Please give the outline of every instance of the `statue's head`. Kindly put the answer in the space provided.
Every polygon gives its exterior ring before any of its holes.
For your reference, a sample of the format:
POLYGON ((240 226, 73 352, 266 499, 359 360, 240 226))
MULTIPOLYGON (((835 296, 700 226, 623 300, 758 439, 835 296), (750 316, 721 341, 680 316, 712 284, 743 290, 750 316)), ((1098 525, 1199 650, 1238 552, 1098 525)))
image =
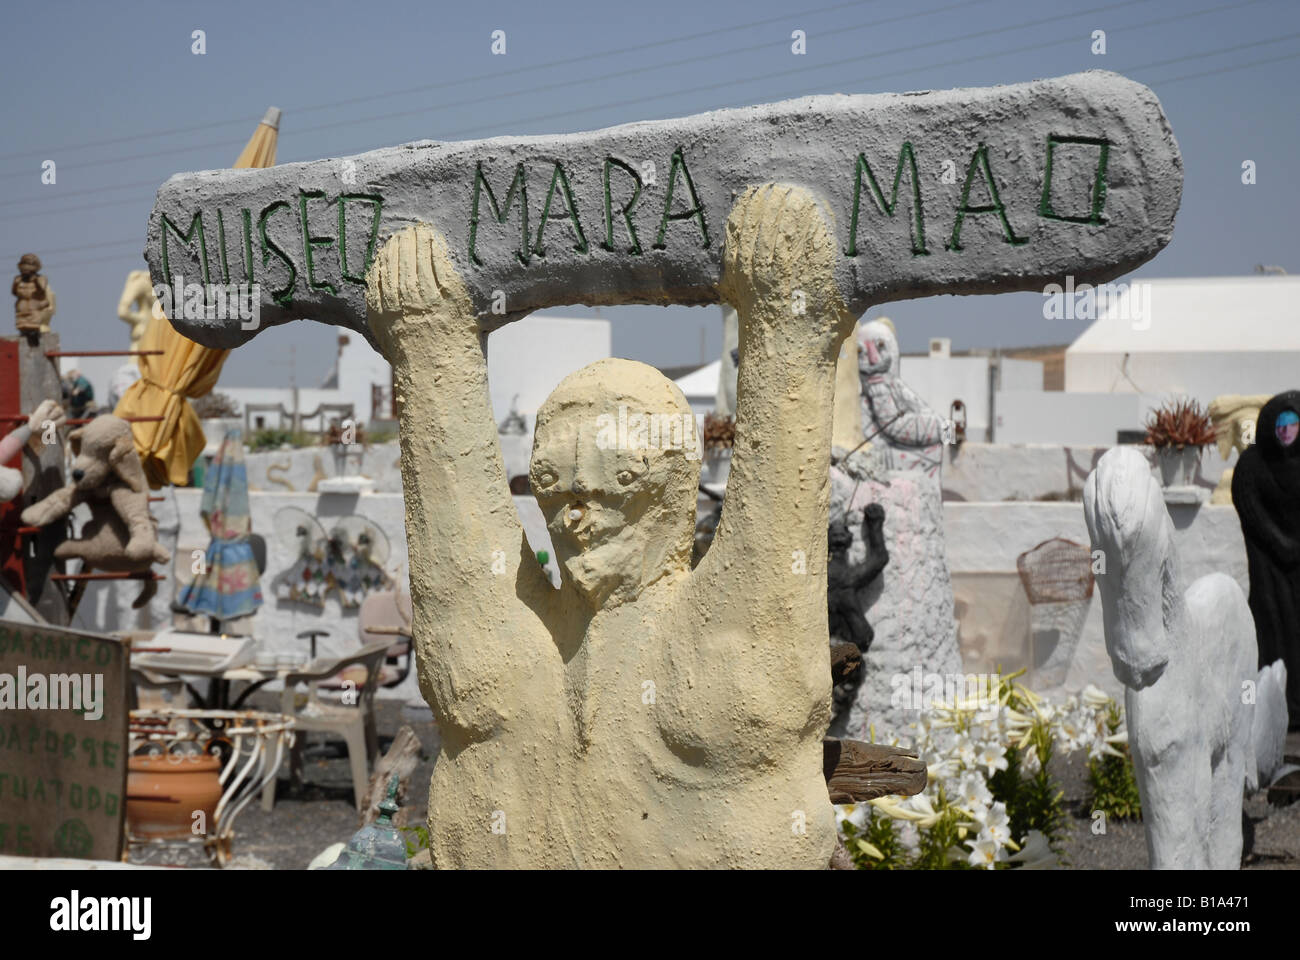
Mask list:
POLYGON ((879 375, 897 375, 899 351, 894 326, 887 317, 859 324, 855 333, 858 346, 858 360, 860 376, 864 378, 879 375))
POLYGON ((1271 398, 1261 409, 1257 421, 1255 433, 1255 442, 1261 456, 1269 463, 1295 459, 1300 456, 1300 414, 1300 391, 1286 391, 1271 398))
POLYGON ((17 264, 17 268, 20 274, 27 276, 33 275, 39 273, 41 268, 41 262, 38 256, 31 253, 26 253, 20 258, 17 264))
POLYGON ((530 487, 544 514, 560 569, 594 609, 635 599, 641 590, 670 573, 689 571, 694 532, 701 446, 694 416, 680 389, 651 366, 622 359, 605 359, 584 367, 562 380, 538 411, 530 470, 530 487))
POLYGON ((1160 488, 1145 457, 1130 447, 1116 447, 1103 456, 1084 486, 1084 513, 1094 552, 1094 566, 1100 558, 1105 567, 1098 568, 1097 585, 1101 595, 1106 644, 1116 678, 1131 689, 1143 689, 1156 681, 1167 667, 1175 638, 1181 638, 1183 599, 1173 541, 1173 529, 1160 488))

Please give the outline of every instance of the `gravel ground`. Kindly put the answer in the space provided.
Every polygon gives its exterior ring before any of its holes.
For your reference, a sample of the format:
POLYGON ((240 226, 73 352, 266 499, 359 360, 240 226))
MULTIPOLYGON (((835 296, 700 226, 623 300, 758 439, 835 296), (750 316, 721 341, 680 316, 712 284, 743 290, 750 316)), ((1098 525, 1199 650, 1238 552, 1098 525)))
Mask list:
MULTIPOLYGON (((1051 769, 1064 791, 1068 815, 1065 848, 1068 863, 1075 869, 1147 870, 1147 855, 1141 822, 1107 820, 1105 835, 1093 835, 1091 813, 1087 803, 1086 756, 1078 752, 1067 761, 1054 761, 1051 769)), ((1262 791, 1246 798, 1243 807, 1243 870, 1300 869, 1300 802, 1281 807, 1270 805, 1262 791)), ((1292 733, 1288 739, 1287 762, 1300 763, 1300 734, 1292 733)))
MULTIPOLYGON (((318 854, 332 843, 348 841, 358 825, 346 752, 341 742, 327 743, 321 734, 312 734, 304 758, 304 788, 294 791, 289 783, 286 762, 279 778, 275 810, 265 814, 258 803, 250 803, 238 819, 234 850, 236 865, 255 868, 302 869, 318 854)), ((1091 812, 1087 807, 1086 760, 1078 753, 1068 761, 1054 761, 1052 771, 1065 793, 1067 820, 1065 847, 1068 864, 1075 869, 1127 870, 1146 869, 1147 857, 1141 823, 1109 820, 1104 836, 1093 834, 1091 812)), ((1243 869, 1300 869, 1300 802, 1282 808, 1270 805, 1261 793, 1246 799, 1244 810, 1247 819, 1243 869)), ((381 752, 404 721, 412 726, 423 747, 421 761, 410 781, 410 791, 399 817, 414 825, 424 821, 429 779, 438 743, 437 729, 428 715, 403 714, 401 701, 378 701, 376 706, 381 752)), ((1300 763, 1300 734, 1292 734, 1288 741, 1288 762, 1300 763)), ((274 694, 258 705, 263 709, 276 709, 274 694)))
MULTIPOLYGON (((325 734, 310 734, 303 762, 303 788, 294 791, 289 781, 287 758, 283 765, 277 783, 277 799, 273 812, 263 812, 259 801, 250 803, 237 820, 234 847, 235 865, 252 868, 303 869, 324 849, 334 843, 348 841, 359 826, 359 817, 354 805, 351 775, 345 746, 339 741, 327 742, 325 734)), ((421 718, 402 717, 402 701, 378 700, 375 705, 380 752, 387 750, 392 737, 404 722, 410 725, 423 746, 420 763, 410 780, 409 796, 405 798, 397 822, 422 823, 426 816, 428 788, 438 744, 437 728, 426 710, 421 718)), ((278 709, 278 693, 262 699, 255 695, 250 706, 273 711, 278 709)))

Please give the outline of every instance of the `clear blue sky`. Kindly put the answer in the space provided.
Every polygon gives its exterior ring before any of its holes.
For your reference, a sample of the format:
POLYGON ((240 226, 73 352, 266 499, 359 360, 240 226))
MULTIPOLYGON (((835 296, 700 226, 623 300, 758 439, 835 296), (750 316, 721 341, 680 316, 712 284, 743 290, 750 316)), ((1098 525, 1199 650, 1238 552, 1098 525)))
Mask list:
MULTIPOLYGON (((55 324, 68 347, 121 349, 127 328, 114 316, 125 273, 143 266, 141 252, 155 188, 174 172, 230 166, 268 105, 283 108, 279 162, 345 155, 417 139, 474 139, 496 135, 567 132, 819 93, 867 93, 1016 82, 1093 68, 1113 69, 1152 86, 1163 103, 1183 152, 1187 176, 1173 243, 1138 276, 1242 275, 1261 262, 1300 272, 1300 133, 1295 95, 1300 85, 1300 5, 1293 0, 1130 0, 1126 2, 1045 2, 1041 0, 919 0, 915 3, 752 0, 748 2, 543 0, 449 4, 406 0, 162 2, 70 3, 46 0, 7 8, 0 130, 0 253, 9 267, 28 249, 41 255, 59 300, 55 324), (793 56, 789 37, 795 28, 807 32, 807 55, 793 56), (492 56, 490 34, 506 31, 507 55, 492 56), (41 185, 43 160, 57 162, 57 184, 41 185), (191 54, 191 32, 206 31, 206 55, 191 54), (1256 162, 1257 184, 1241 184, 1242 161, 1256 162), (1106 31, 1106 55, 1091 53, 1093 30, 1106 31)), ((956 348, 1069 342, 1084 324, 1043 320, 1039 295, 1015 294, 992 297, 945 297, 888 305, 906 350, 922 349, 928 336, 950 336, 956 348)), ((719 353, 720 313, 714 308, 624 307, 602 312, 614 322, 614 353, 662 365, 691 363, 719 353)), ((332 361, 333 330, 301 322, 266 332, 228 359, 223 383, 315 385, 332 361)))

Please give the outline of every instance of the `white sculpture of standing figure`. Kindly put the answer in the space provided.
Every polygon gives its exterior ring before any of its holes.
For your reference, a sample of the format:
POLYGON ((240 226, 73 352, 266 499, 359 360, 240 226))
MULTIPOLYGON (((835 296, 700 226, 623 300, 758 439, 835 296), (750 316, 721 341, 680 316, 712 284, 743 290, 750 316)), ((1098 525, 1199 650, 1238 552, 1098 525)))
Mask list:
POLYGON ((1106 645, 1115 675, 1125 686, 1125 707, 1151 867, 1155 869, 1239 869, 1242 850, 1242 794, 1248 771, 1253 772, 1252 709, 1242 692, 1257 678, 1254 624, 1245 597, 1236 582, 1221 572, 1199 578, 1184 593, 1172 539, 1173 527, 1147 460, 1136 449, 1119 447, 1105 454, 1086 482, 1083 508, 1094 550, 1102 550, 1106 570, 1096 578, 1102 601, 1106 645))
POLYGON ((860 324, 855 335, 859 345, 859 366, 862 394, 862 424, 866 438, 879 448, 889 471, 918 470, 937 479, 942 465, 943 438, 945 423, 899 376, 899 350, 892 322, 884 318, 860 324))
POLYGON ((831 469, 831 520, 844 518, 854 538, 847 559, 854 565, 864 562, 866 549, 860 533, 865 508, 878 502, 885 510, 884 534, 890 561, 877 581, 860 591, 859 602, 876 635, 864 656, 863 678, 848 712, 836 718, 831 732, 856 739, 882 738, 904 733, 907 724, 919 719, 917 698, 901 696, 892 678, 910 675, 918 665, 924 673, 950 675, 963 673, 944 534, 941 473, 944 421, 899 377, 899 350, 892 322, 881 318, 859 324, 854 333, 860 427, 858 450, 834 457, 831 469))

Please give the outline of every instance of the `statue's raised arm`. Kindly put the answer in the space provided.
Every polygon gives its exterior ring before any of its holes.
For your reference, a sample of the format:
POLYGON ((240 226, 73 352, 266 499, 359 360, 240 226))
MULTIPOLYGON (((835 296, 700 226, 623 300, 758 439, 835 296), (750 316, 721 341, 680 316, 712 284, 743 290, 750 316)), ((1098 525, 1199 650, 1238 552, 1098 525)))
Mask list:
POLYGON ((528 611, 519 593, 551 588, 537 563, 520 565, 528 549, 510 496, 490 403, 482 332, 464 285, 449 261, 444 240, 432 227, 419 223, 399 231, 381 247, 366 277, 369 326, 394 370, 396 399, 401 411, 401 462, 410 558, 410 580, 422 687, 446 717, 480 731, 493 724, 505 692, 499 683, 510 662, 521 650, 516 641, 528 611), (473 638, 452 636, 446 625, 479 622, 483 626, 473 638))
MULTIPOLYGON (((794 600, 809 604, 809 616, 825 627, 824 597, 806 589, 806 576, 824 575, 829 497, 828 475, 836 356, 855 319, 843 299, 834 277, 836 249, 826 208, 807 188, 771 183, 748 191, 735 205, 727 225, 721 291, 738 312, 740 339, 736 435, 726 502, 714 545, 699 568, 705 578, 725 569, 733 582, 766 584, 752 593, 782 607, 794 600)), ((825 629, 809 641, 809 655, 825 646, 825 629)))

